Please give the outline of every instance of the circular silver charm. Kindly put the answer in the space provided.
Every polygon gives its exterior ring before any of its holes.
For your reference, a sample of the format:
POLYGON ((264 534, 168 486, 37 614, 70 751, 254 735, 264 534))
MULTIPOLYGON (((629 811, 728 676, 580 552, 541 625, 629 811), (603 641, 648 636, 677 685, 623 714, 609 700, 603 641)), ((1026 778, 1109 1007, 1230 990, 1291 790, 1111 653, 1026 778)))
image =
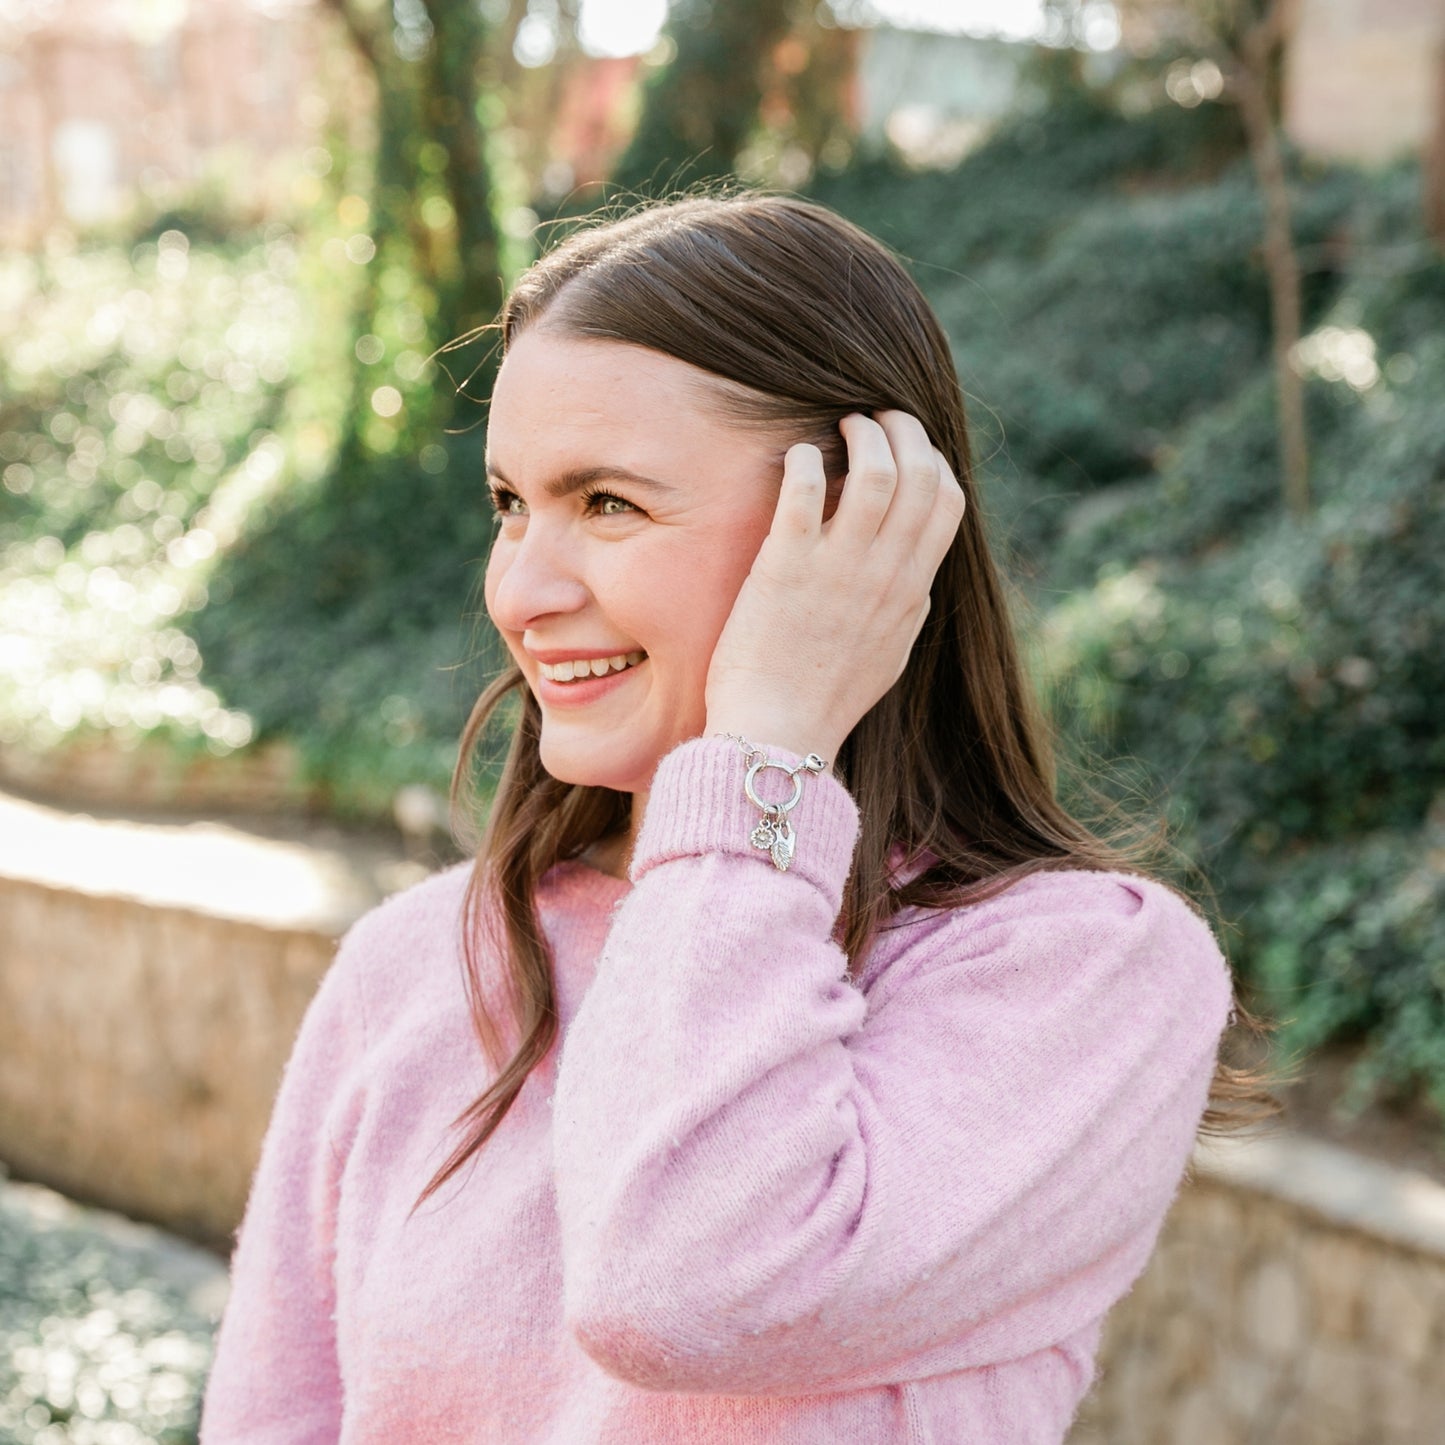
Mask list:
POLYGON ((765 813, 775 813, 780 817, 793 809, 801 798, 804 785, 794 769, 785 764, 768 760, 764 758, 750 764, 745 779, 745 793, 749 801, 765 813), (769 803, 759 798, 754 788, 754 780, 757 774, 764 769, 772 769, 782 772, 789 777, 793 785, 793 794, 786 802, 769 803))

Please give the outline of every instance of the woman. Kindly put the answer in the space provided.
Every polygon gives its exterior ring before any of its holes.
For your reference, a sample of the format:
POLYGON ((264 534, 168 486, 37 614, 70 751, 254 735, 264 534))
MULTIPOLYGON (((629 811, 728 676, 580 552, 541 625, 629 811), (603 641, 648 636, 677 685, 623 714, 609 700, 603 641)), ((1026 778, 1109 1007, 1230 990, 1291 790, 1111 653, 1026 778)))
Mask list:
POLYGON ((961 395, 943 332, 909 277, 879 244, 822 208, 783 198, 687 199, 575 235, 531 268, 508 301, 488 432, 489 484, 498 519, 485 597, 515 665, 480 701, 465 732, 458 780, 494 706, 516 692, 521 715, 478 858, 390 900, 353 927, 308 1013, 280 1093, 242 1230, 207 1403, 202 1440, 261 1442, 1060 1442, 1090 1382, 1102 1318, 1144 1268, 1209 1099, 1240 1092, 1215 1055, 1231 1004, 1228 971, 1206 925, 1175 893, 1135 871, 1055 802, 1046 744, 1031 711, 974 497, 961 395))

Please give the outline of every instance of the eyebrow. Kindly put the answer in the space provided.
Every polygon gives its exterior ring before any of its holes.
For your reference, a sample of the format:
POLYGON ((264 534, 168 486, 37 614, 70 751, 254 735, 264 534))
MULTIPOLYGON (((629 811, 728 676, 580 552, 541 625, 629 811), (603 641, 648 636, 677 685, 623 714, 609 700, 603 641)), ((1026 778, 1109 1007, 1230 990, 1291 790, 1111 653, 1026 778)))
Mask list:
MULTIPOLYGON (((671 485, 635 472, 627 468, 603 463, 592 467, 568 469, 545 483, 544 491, 550 498, 564 498, 598 481, 619 480, 660 493, 674 493, 677 489, 671 485)), ((488 460, 486 467, 487 475, 506 486, 513 486, 499 469, 488 460)))

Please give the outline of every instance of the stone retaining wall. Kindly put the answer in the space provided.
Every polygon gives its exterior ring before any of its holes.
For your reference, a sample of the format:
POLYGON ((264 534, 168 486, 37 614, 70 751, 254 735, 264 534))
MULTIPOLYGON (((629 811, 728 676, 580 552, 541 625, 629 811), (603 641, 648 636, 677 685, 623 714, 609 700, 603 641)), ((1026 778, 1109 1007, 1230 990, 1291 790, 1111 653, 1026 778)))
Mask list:
MULTIPOLYGON (((1445 1186, 1313 1141, 1281 1135, 1245 1144, 1202 1146, 1147 1273, 1108 1321, 1099 1377, 1070 1445, 1436 1445, 1445 1440, 1445 1186)), ((0 857, 0 1162, 64 1191, 209 1241, 223 1242, 239 1219, 271 1099, 305 1004, 333 954, 346 910, 308 920, 229 916, 164 900, 83 892, 56 879, 17 876, 16 859, 0 857)))
POLYGON ((0 956, 0 1158, 18 1175, 36 1178, 64 1192, 214 1243, 224 1242, 239 1219, 272 1100, 302 1012, 335 950, 331 937, 308 929, 278 928, 120 897, 95 896, 28 880, 0 878, 0 917, 5 921, 0 956))
POLYGON ((240 1216, 277 1083, 304 1010, 347 924, 389 891, 424 873, 422 866, 355 840, 346 847, 283 841, 214 822, 160 824, 98 819, 0 795, 0 1164, 81 1198, 223 1245, 240 1216))
POLYGON ((1110 1315, 1101 1357, 1102 1372, 1069 1445, 1438 1445, 1445 1440, 1445 1188, 1326 1145, 1283 1135, 1240 1152, 1200 1149, 1195 1177, 1181 1193, 1150 1266, 1131 1295, 1110 1315))

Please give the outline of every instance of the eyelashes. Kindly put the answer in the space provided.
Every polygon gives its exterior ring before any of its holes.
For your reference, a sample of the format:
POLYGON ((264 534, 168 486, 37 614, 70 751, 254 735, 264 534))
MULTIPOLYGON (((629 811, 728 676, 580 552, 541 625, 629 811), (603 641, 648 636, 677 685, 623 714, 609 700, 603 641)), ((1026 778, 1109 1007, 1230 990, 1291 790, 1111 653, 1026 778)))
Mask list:
MULTIPOLYGON (((630 513, 639 513, 643 510, 627 499, 600 487, 586 487, 579 494, 579 499, 585 510, 595 515, 614 516, 630 513)), ((509 489, 498 485, 489 485, 488 492, 494 520, 499 521, 508 517, 526 515, 525 510, 513 511, 514 505, 525 508, 517 494, 509 489)))
POLYGON ((625 498, 599 487, 583 489, 580 495, 582 502, 587 509, 600 515, 618 515, 624 512, 636 512, 641 510, 625 498), (608 510, 608 503, 617 503, 621 511, 608 510))
POLYGON ((506 488, 491 484, 488 489, 488 494, 492 509, 494 521, 500 521, 503 517, 519 514, 511 512, 510 508, 513 503, 521 501, 515 493, 506 488))

